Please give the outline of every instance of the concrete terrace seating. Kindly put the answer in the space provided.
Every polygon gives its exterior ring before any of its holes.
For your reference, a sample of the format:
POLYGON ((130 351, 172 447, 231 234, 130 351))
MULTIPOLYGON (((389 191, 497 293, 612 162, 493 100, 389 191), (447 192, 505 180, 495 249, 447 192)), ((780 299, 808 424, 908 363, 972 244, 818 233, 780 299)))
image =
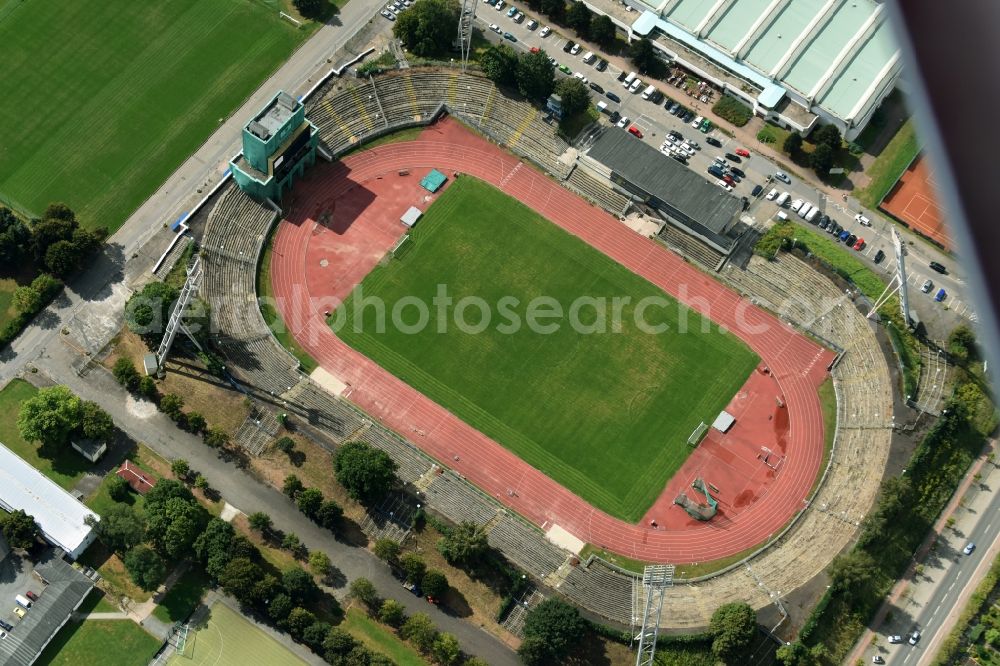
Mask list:
POLYGON ((161 264, 154 274, 159 280, 164 280, 176 265, 188 247, 194 240, 191 236, 186 235, 178 240, 166 256, 161 264))
POLYGON ((588 566, 582 563, 572 569, 558 589, 562 594, 598 614, 620 624, 627 626, 632 626, 633 587, 636 583, 636 578, 609 568, 603 560, 595 558, 588 566))
POLYGON ((657 235, 668 247, 682 256, 697 262, 710 270, 716 270, 723 259, 723 254, 713 249, 667 223, 657 235))
POLYGON ((628 198, 618 193, 580 169, 573 169, 565 184, 580 194, 616 216, 624 214, 630 206, 630 202, 628 198))
POLYGON ((524 570, 542 580, 553 573, 567 560, 567 554, 546 539, 540 530, 513 516, 505 513, 494 524, 488 535, 489 544, 503 553, 505 557, 524 570))
POLYGON ((447 470, 437 475, 424 492, 429 504, 458 522, 469 521, 483 526, 496 517, 500 507, 485 496, 455 472, 451 470, 447 470))
POLYGON ((414 446, 395 433, 374 423, 371 428, 359 438, 381 449, 390 455, 398 464, 397 475, 402 481, 411 483, 427 472, 433 464, 431 459, 414 446))

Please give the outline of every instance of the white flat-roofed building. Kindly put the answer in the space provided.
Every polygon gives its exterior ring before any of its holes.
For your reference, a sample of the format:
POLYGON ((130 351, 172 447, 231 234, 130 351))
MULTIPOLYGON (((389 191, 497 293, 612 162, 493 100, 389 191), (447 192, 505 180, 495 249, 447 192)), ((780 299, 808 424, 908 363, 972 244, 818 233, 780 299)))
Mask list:
POLYGON ((76 560, 92 542, 96 536, 92 528, 84 521, 88 515, 99 521, 99 517, 69 493, 6 447, 0 444, 0 508, 8 512, 22 510, 33 517, 45 539, 53 545, 62 549, 71 559, 76 560))

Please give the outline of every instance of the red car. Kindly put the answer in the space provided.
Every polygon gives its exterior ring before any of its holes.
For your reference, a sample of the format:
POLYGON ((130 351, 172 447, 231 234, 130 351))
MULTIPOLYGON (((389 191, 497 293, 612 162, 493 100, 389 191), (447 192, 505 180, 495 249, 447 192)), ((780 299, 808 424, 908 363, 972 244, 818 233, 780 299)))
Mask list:
POLYGON ((629 127, 628 131, 639 139, 643 138, 643 133, 639 129, 639 128, 633 125, 629 127))
POLYGON ((750 155, 749 151, 744 148, 739 148, 735 150, 736 154, 742 157, 747 157, 749 159, 750 155))
POLYGON ((537 53, 541 50, 537 47, 532 47, 530 50, 531 53, 537 53))
POLYGON ((854 250, 859 251, 863 249, 865 245, 865 241, 864 239, 859 237, 853 247, 854 250))
POLYGON ((32 601, 37 601, 39 596, 30 590, 25 592, 25 595, 32 601))
POLYGON ((726 184, 731 186, 734 184, 734 180, 730 175, 726 174, 722 178, 726 184))

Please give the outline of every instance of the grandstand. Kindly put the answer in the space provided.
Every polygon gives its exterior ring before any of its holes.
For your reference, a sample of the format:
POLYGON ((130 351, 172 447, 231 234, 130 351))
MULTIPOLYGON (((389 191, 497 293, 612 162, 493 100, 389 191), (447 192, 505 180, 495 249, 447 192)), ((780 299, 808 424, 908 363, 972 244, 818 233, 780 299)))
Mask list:
MULTIPOLYGON (((608 620, 630 627, 644 602, 636 576, 594 557, 578 565, 572 555, 548 541, 542 531, 512 514, 499 503, 395 433, 371 421, 346 402, 330 394, 300 373, 297 362, 272 337, 256 304, 255 279, 263 243, 277 215, 233 187, 226 188, 210 214, 202 244, 205 267, 203 294, 211 300, 218 320, 216 342, 236 378, 252 396, 304 417, 335 443, 358 437, 385 451, 398 463, 400 479, 415 488, 428 508, 453 521, 470 520, 486 527, 489 542, 536 580, 608 620)), ((753 558, 754 571, 767 588, 785 595, 822 570, 832 556, 853 539, 858 522, 874 501, 880 479, 870 471, 882 468, 888 455, 892 408, 888 369, 869 324, 834 285, 797 260, 784 255, 775 263, 753 259, 745 271, 729 265, 720 275, 747 296, 844 350, 833 373, 841 419, 830 464, 817 494, 786 532, 774 536, 768 548, 753 558)), ((411 69, 364 81, 332 80, 306 106, 324 144, 337 155, 391 130, 428 122, 445 109, 515 150, 538 151, 537 161, 557 168, 566 147, 524 102, 506 99, 482 76, 451 71, 411 69)), ((663 625, 684 630, 705 626, 717 604, 743 599, 758 609, 773 602, 759 582, 740 565, 694 584, 684 584, 684 566, 678 565, 676 585, 668 591, 663 625)))

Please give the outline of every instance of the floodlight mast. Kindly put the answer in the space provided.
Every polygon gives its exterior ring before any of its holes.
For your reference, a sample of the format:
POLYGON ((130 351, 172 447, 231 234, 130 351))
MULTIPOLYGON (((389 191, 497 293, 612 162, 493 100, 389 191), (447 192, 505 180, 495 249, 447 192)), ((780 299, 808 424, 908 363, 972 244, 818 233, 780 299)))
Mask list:
POLYGON ((460 53, 461 66, 464 72, 467 68, 468 61, 471 51, 471 41, 476 9, 478 4, 476 0, 463 0, 458 22, 458 42, 460 53))
POLYGON ((874 317, 880 307, 886 303, 892 296, 898 293, 902 317, 907 326, 911 326, 911 318, 908 300, 906 268, 905 263, 906 249, 897 230, 893 228, 891 229, 896 265, 896 270, 894 276, 880 296, 876 300, 867 316, 870 319, 874 317))

